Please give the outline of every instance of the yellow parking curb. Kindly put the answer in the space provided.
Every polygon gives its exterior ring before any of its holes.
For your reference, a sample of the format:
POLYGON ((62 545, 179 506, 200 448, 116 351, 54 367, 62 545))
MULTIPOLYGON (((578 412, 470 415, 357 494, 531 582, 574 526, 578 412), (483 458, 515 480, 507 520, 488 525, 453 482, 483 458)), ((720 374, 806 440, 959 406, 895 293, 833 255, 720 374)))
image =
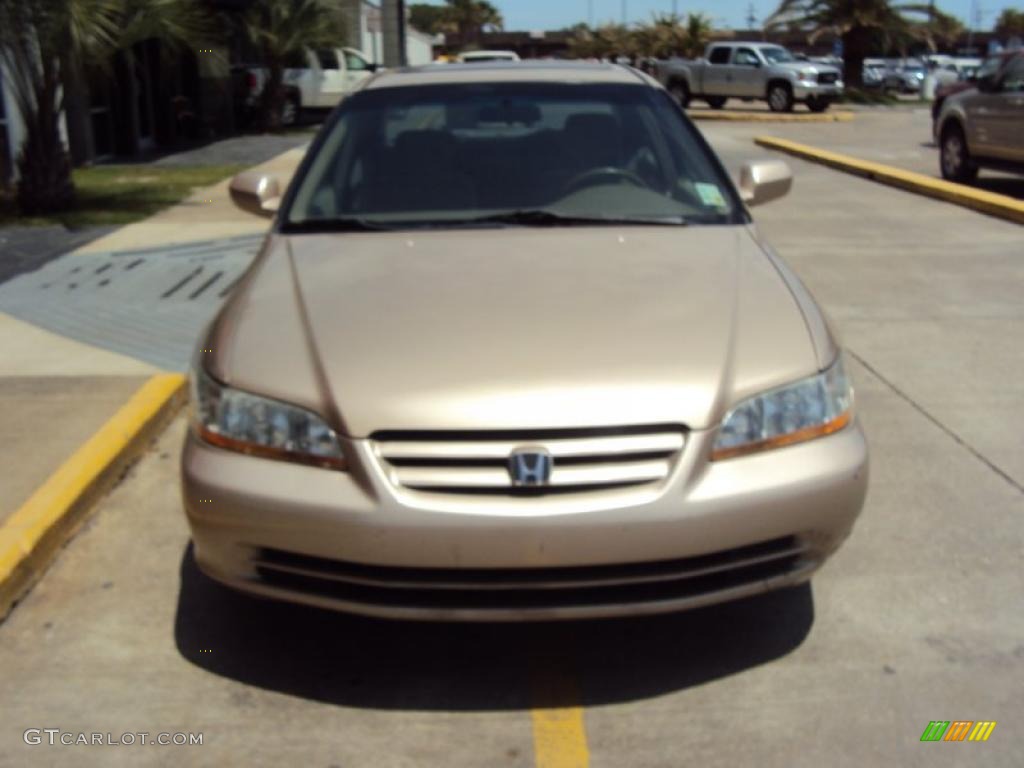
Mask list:
POLYGON ((755 137, 754 142, 760 146, 780 151, 886 184, 959 205, 1018 223, 1024 223, 1024 202, 1013 198, 886 165, 820 149, 788 140, 771 137, 755 137))
POLYGON ((159 374, 152 377, 15 512, 0 528, 0 618, 6 616, 15 602, 29 590, 56 555, 58 550, 84 519, 92 503, 116 482, 124 468, 142 451, 150 438, 159 432, 185 400, 185 377, 180 374, 159 374))
POLYGON ((688 117, 695 120, 704 120, 738 122, 814 123, 848 122, 853 120, 856 115, 852 112, 798 113, 748 112, 729 112, 725 111, 697 109, 698 110, 687 110, 688 117))

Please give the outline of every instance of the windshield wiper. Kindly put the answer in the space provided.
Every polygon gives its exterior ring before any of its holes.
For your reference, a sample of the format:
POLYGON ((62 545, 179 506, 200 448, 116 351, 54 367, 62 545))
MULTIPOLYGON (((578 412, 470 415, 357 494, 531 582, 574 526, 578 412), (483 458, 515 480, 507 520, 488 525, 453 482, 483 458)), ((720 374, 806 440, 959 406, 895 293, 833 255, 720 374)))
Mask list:
POLYGON ((456 225, 492 224, 490 223, 530 226, 587 226, 620 225, 684 226, 688 223, 683 216, 585 216, 565 214, 545 209, 522 209, 451 222, 456 225))
POLYGON ((355 217, 338 217, 329 219, 311 219, 295 222, 286 222, 282 227, 282 233, 324 233, 347 232, 365 232, 388 231, 394 229, 391 226, 363 218, 355 217))

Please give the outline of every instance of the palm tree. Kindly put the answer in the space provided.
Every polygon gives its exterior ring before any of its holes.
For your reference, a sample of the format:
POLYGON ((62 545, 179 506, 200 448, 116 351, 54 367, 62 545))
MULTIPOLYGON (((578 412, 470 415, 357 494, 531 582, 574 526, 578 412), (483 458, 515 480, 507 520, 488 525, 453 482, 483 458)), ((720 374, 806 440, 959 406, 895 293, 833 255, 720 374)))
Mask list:
POLYGON ((701 55, 710 37, 711 29, 709 20, 702 14, 687 14, 684 25, 682 17, 670 14, 654 14, 651 24, 639 24, 632 34, 632 51, 639 56, 664 59, 676 56, 691 58, 701 55))
POLYGON ((614 59, 619 56, 645 55, 645 48, 647 41, 642 30, 632 30, 624 24, 608 23, 593 29, 582 23, 572 28, 569 40, 570 55, 576 58, 614 59))
POLYGON ((345 37, 345 28, 342 15, 330 0, 256 0, 243 17, 243 26, 246 35, 260 51, 267 74, 260 97, 263 126, 271 131, 281 128, 281 118, 286 96, 283 82, 285 63, 289 58, 304 54, 305 49, 336 48, 345 37))
POLYGON ((17 160, 19 174, 17 200, 23 215, 36 215, 67 210, 75 201, 69 154, 61 136, 60 121, 68 89, 64 84, 86 64, 103 68, 116 51, 153 36, 169 42, 199 44, 207 39, 206 15, 201 8, 189 0, 0 0, 0 57, 12 86, 12 93, 27 134, 17 160))
POLYGON ((504 22, 500 11, 493 5, 485 0, 446 0, 446 5, 443 9, 444 30, 458 35, 460 42, 463 46, 473 46, 477 44, 483 31, 500 31, 503 27, 504 22))
POLYGON ((812 41, 822 35, 831 33, 839 36, 843 42, 844 78, 847 84, 853 87, 861 87, 863 62, 876 46, 880 38, 893 37, 907 39, 913 38, 922 26, 917 18, 934 19, 937 12, 933 5, 889 2, 891 0, 782 0, 776 12, 767 20, 766 28, 802 29, 812 41))
POLYGON ((993 31, 1002 38, 1007 38, 1017 36, 1024 36, 1024 10, 1016 10, 1012 8, 1005 8, 998 18, 993 31))
POLYGON ((965 26, 957 18, 935 9, 928 20, 915 30, 915 37, 925 42, 933 53, 941 47, 948 49, 952 48, 965 32, 965 26))
POLYGON ((415 3, 408 6, 409 24, 416 29, 431 35, 436 35, 445 31, 445 7, 421 3, 415 3))
POLYGON ((703 54, 711 37, 712 31, 710 18, 701 13, 688 13, 683 37, 682 54, 685 58, 697 58, 703 54))

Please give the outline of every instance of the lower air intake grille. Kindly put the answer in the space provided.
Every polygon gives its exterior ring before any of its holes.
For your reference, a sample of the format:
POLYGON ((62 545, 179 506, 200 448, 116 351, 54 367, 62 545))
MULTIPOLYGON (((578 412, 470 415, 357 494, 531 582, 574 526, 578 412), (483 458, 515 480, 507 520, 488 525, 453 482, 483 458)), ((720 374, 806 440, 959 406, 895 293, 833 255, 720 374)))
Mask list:
POLYGON ((805 548, 796 537, 785 537, 749 546, 695 557, 666 561, 596 566, 490 569, 414 568, 375 566, 294 554, 274 549, 258 549, 254 562, 260 580, 269 586, 355 603, 390 606, 468 609, 579 606, 676 599, 710 593, 784 575, 800 567, 805 548))

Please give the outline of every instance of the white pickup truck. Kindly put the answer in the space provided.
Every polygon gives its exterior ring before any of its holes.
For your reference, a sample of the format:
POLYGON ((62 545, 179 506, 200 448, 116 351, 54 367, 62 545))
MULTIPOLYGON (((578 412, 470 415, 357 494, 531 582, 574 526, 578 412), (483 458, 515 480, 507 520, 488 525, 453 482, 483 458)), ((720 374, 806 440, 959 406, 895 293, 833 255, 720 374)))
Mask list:
MULTIPOLYGON (((348 48, 314 50, 306 49, 286 64, 283 80, 286 96, 282 117, 282 125, 291 125, 297 121, 303 109, 332 109, 349 93, 354 90, 377 69, 377 65, 373 63, 360 51, 348 48)), ((247 103, 251 108, 258 103, 267 75, 266 68, 248 68, 247 73, 247 103)))
POLYGON ((703 99, 714 109, 721 108, 730 97, 745 100, 766 100, 774 112, 789 112, 796 102, 804 102, 811 111, 822 112, 844 92, 841 74, 837 67, 798 59, 782 46, 757 42, 731 42, 709 44, 704 60, 692 61, 673 59, 655 64, 655 75, 685 108, 693 97, 703 99))

